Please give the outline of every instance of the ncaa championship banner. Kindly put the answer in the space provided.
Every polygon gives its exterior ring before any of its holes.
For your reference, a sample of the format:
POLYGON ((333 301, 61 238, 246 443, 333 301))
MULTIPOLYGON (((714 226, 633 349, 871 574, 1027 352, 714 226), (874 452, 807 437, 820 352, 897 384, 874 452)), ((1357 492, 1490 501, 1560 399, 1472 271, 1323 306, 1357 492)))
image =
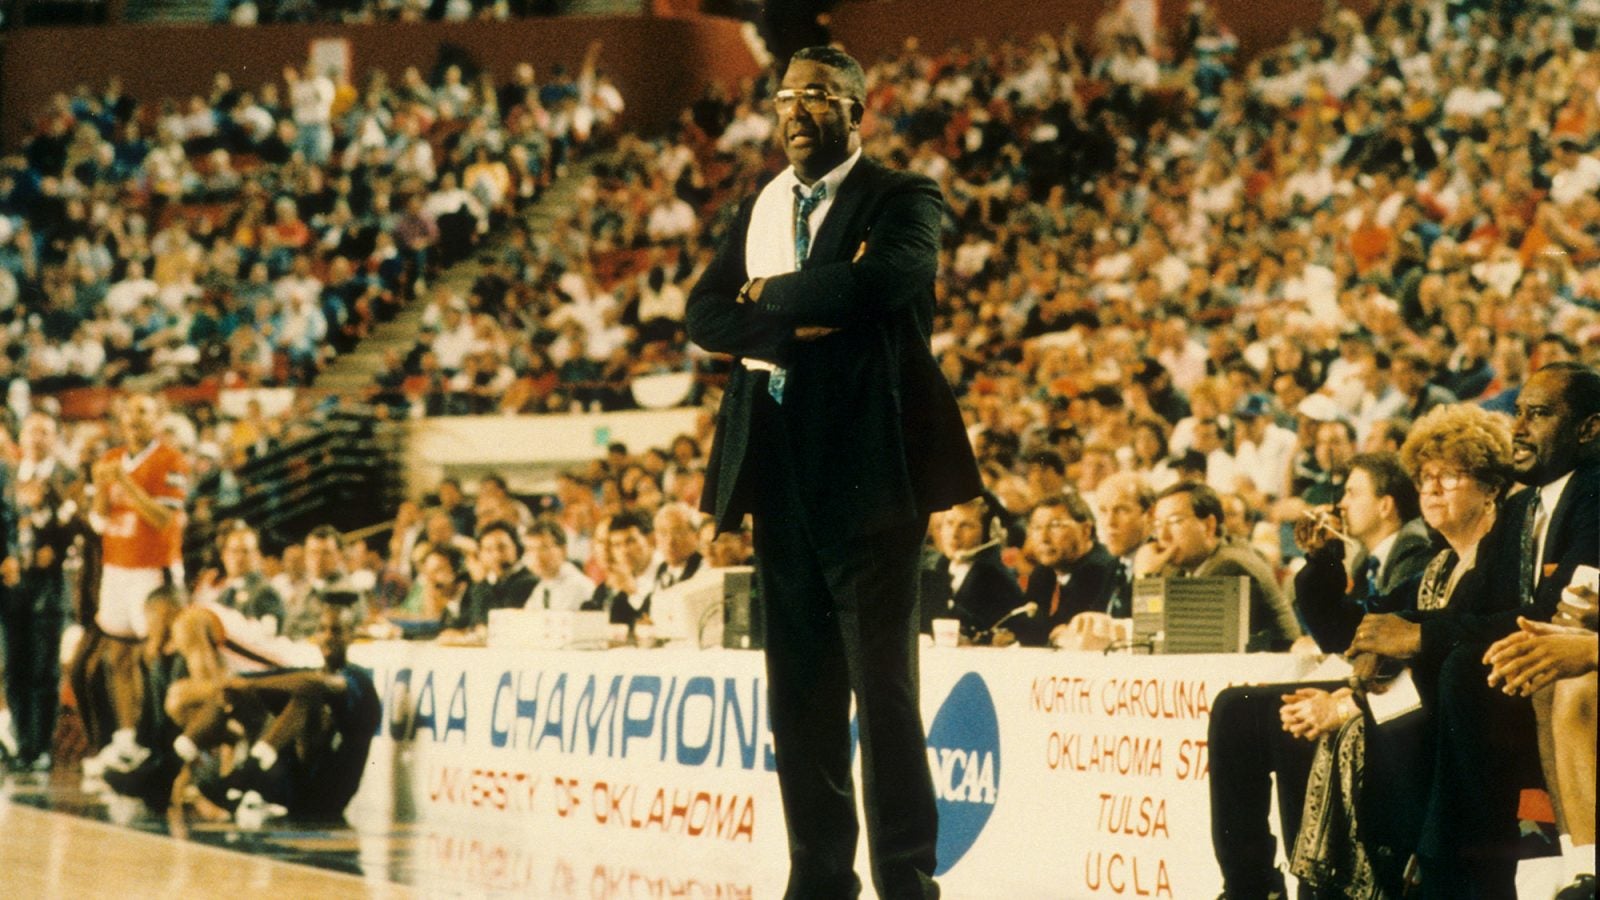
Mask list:
MULTIPOLYGON (((471 883, 485 891, 560 897, 780 897, 786 877, 786 838, 773 758, 761 653, 681 650, 530 651, 381 643, 352 646, 352 659, 372 669, 385 714, 350 819, 370 823, 408 823, 443 889, 471 883)), ((939 877, 949 896, 1089 898, 1214 896, 1221 887, 1209 837, 1207 722, 1212 697, 1230 684, 1301 680, 1315 661, 1287 655, 1137 656, 1013 649, 923 649, 922 706, 940 816, 939 877)), ((863 833, 858 871, 869 881, 863 833)))

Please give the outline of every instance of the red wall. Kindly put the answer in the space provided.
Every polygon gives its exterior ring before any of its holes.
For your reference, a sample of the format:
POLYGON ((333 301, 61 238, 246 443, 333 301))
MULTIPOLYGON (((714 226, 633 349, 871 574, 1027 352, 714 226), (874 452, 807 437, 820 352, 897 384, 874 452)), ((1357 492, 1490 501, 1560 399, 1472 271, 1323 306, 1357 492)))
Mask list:
MULTIPOLYGON (((924 50, 934 52, 981 35, 992 40, 1008 37, 1027 37, 1043 31, 1059 32, 1068 24, 1076 24, 1080 34, 1088 36, 1107 0, 942 0, 936 4, 921 0, 864 0, 839 4, 831 15, 832 34, 853 54, 866 61, 899 47, 907 35, 917 35, 924 50)), ((1220 19, 1239 37, 1242 54, 1248 57, 1283 40, 1293 28, 1315 25, 1322 4, 1305 0, 1210 0, 1220 19)), ((1158 0, 1158 19, 1171 35, 1182 23, 1187 7, 1187 0, 1158 0)), ((1341 0, 1341 4, 1362 10, 1372 7, 1372 0, 1341 0)))
POLYGON ((711 81, 754 75, 756 67, 740 36, 737 21, 709 17, 661 18, 576 17, 493 22, 356 25, 276 25, 251 28, 129 25, 98 28, 27 28, 8 34, 0 67, 0 145, 14 149, 53 94, 83 83, 98 91, 112 74, 121 75, 129 93, 143 102, 207 92, 215 71, 227 70, 237 86, 253 89, 265 81, 279 79, 285 63, 304 64, 310 39, 335 36, 349 38, 357 84, 368 70, 381 67, 397 78, 405 66, 432 67, 441 43, 465 48, 500 80, 519 62, 532 61, 541 77, 559 62, 574 70, 592 39, 604 40, 600 63, 620 87, 627 103, 624 126, 654 130, 668 123, 711 81))

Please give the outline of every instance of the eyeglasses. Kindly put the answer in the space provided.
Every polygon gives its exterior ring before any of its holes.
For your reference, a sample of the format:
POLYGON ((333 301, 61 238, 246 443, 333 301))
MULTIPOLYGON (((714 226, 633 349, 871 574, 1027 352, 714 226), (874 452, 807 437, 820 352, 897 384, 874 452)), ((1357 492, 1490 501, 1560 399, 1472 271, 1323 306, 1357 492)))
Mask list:
POLYGON ((834 94, 819 88, 810 88, 806 89, 786 89, 777 91, 774 95, 772 102, 775 109, 782 114, 792 111, 798 102, 809 114, 820 115, 829 111, 834 101, 848 101, 854 98, 834 94))
POLYGON ((1044 529, 1057 530, 1071 528, 1079 524, 1076 520, 1069 518, 1062 517, 1060 518, 1055 518, 1043 523, 1044 529))
POLYGON ((1157 530, 1164 529, 1174 529, 1191 520, 1198 520, 1198 517, 1191 513, 1176 513, 1154 521, 1154 525, 1157 530))
POLYGON ((1417 486, 1420 491, 1426 491, 1430 485, 1436 486, 1440 491, 1451 491, 1465 484, 1470 478, 1469 474, 1456 470, 1420 473, 1417 478, 1417 486))

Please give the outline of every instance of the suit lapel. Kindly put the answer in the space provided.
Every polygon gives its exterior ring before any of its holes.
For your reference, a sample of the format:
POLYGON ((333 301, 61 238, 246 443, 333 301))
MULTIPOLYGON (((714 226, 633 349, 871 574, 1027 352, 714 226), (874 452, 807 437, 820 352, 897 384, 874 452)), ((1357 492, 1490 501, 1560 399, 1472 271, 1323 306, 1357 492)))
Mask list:
POLYGON ((1564 539, 1570 531, 1570 522, 1581 494, 1583 500, 1593 500, 1593 471, 1581 468, 1574 472, 1551 515, 1547 529, 1541 565, 1560 559, 1565 550, 1565 540, 1557 540, 1558 536, 1564 539))
MULTIPOLYGON (((806 264, 833 262, 846 259, 843 244, 847 236, 856 234, 854 223, 866 196, 871 193, 872 163, 863 156, 852 168, 841 184, 836 197, 814 239, 806 264)), ((851 247, 848 252, 853 255, 855 248, 851 247)))
MULTIPOLYGON (((1535 596, 1538 601, 1546 603, 1558 602, 1560 591, 1566 584, 1549 577, 1556 573, 1551 567, 1557 566, 1566 556, 1574 533, 1579 527, 1576 518, 1581 508, 1593 508, 1596 497, 1596 483, 1600 468, 1585 465, 1575 471, 1551 514, 1550 522, 1546 530, 1542 558, 1538 561, 1541 569, 1535 596)), ((1528 488, 1530 502, 1534 488, 1528 488)))

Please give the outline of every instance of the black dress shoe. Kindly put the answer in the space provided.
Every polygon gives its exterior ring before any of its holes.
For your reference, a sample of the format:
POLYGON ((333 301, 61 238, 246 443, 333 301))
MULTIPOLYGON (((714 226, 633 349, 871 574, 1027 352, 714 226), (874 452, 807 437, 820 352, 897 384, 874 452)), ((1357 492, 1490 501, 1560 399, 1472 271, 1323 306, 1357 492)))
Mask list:
POLYGON ((1556 894, 1554 900, 1596 900, 1596 885, 1595 874, 1582 874, 1556 894))

